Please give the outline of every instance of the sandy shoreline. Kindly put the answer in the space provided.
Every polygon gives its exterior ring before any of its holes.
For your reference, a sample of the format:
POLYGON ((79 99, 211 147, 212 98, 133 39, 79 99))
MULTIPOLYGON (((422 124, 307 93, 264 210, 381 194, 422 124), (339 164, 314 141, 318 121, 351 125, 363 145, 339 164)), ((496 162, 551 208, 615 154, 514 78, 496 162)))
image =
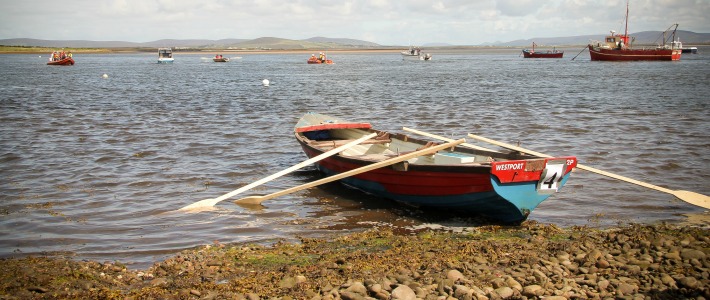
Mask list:
MULTIPOLYGON (((255 50, 219 49, 210 49, 201 51, 173 49, 173 53, 177 55, 184 54, 231 54, 247 55, 254 54, 301 54, 308 55, 323 52, 330 54, 375 54, 386 53, 397 54, 408 49, 404 48, 382 48, 380 49, 312 49, 276 50, 255 50)), ((429 48, 421 50, 425 53, 487 53, 519 51, 525 47, 442 47, 440 48, 429 48)), ((157 49, 80 49, 65 48, 64 51, 70 51, 74 54, 91 54, 146 53, 157 54, 157 49)), ((0 54, 48 54, 58 49, 48 48, 19 48, 15 49, 0 49, 0 54)))

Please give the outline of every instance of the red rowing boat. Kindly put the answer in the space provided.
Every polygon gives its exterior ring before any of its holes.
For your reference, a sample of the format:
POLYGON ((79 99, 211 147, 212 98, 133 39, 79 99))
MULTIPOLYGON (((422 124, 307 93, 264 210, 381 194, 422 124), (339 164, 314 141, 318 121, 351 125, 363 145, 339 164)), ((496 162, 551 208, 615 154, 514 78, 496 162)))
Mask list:
MULTIPOLYGON (((627 3, 625 31, 623 35, 619 34, 615 34, 615 31, 611 31, 611 35, 605 37, 605 41, 592 43, 588 45, 591 61, 675 61, 681 59, 682 49, 674 47, 674 44, 667 45, 665 39, 665 34, 667 30, 663 33, 663 41, 664 45, 655 47, 636 49, 632 49, 631 44, 634 39, 628 35, 628 18, 629 8, 627 3)), ((675 27, 671 36, 675 36, 678 24, 671 25, 675 27)))
MULTIPOLYGON (((483 216, 504 223, 520 223, 543 201, 549 197, 565 184, 578 160, 573 156, 549 158, 527 155, 516 152, 506 153, 462 147, 456 147, 359 174, 341 179, 342 183, 373 195, 393 200, 412 206, 441 210, 451 214, 470 216, 474 215, 483 216)), ((349 122, 325 115, 308 112, 299 120, 294 129, 295 137, 308 157, 312 158, 354 140, 375 132, 377 136, 316 163, 317 169, 329 175, 338 174, 383 161, 421 149, 433 146, 434 142, 413 138, 403 134, 396 134, 372 129, 369 123, 349 122)))

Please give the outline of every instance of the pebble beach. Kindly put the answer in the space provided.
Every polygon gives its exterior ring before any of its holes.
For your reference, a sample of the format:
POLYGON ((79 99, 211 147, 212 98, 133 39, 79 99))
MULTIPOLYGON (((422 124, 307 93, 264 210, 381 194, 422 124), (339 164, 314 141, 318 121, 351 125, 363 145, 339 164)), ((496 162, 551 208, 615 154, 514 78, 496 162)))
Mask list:
POLYGON ((0 299, 548 299, 710 299, 710 235, 707 229, 697 226, 665 224, 647 225, 633 224, 604 229, 585 227, 564 228, 528 221, 518 227, 491 226, 477 227, 464 232, 426 230, 405 233, 379 228, 357 233, 321 238, 303 238, 298 242, 278 242, 270 245, 244 244, 225 245, 218 242, 182 252, 143 270, 131 270, 120 262, 78 261, 63 257, 37 256, 0 260, 0 299))

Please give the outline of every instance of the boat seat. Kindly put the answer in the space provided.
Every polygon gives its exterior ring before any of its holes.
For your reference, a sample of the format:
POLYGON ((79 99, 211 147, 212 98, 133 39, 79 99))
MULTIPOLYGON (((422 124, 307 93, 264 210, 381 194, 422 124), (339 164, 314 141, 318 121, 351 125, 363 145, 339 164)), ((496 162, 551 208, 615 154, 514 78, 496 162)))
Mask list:
MULTIPOLYGON (((311 146, 320 148, 329 147, 335 148, 346 144, 355 140, 356 139, 350 139, 346 140, 337 140, 315 141, 310 141, 307 143, 311 146)), ((386 144, 391 142, 391 139, 380 139, 374 138, 376 139, 371 139, 363 141, 358 145, 375 144, 386 144)))

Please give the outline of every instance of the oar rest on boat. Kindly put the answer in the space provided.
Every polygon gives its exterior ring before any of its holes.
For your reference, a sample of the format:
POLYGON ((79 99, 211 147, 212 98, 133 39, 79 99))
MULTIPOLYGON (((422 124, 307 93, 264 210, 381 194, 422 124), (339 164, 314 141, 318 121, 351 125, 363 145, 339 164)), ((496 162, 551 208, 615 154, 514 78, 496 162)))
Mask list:
MULTIPOLYGON (((331 147, 333 148, 341 146, 350 142, 355 139, 339 139, 337 140, 309 140, 308 143, 309 145, 314 147, 321 148, 331 147)), ((361 145, 374 144, 387 144, 391 142, 391 140, 388 133, 384 133, 377 136, 375 138, 366 140, 360 143, 361 145)))

